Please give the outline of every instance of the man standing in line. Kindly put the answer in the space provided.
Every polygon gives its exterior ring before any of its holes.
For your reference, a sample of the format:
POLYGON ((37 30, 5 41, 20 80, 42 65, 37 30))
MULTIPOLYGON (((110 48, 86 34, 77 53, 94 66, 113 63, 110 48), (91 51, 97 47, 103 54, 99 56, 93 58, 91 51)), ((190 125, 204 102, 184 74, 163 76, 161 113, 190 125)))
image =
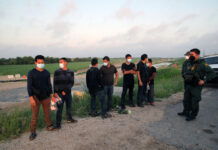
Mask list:
POLYGON ((33 69, 29 71, 28 75, 27 84, 28 95, 29 95, 32 113, 31 127, 30 128, 31 133, 29 137, 30 140, 34 140, 35 139, 37 135, 36 132, 36 128, 39 110, 40 108, 40 104, 42 104, 44 115, 47 127, 47 130, 50 131, 54 129, 50 119, 50 98, 53 98, 51 81, 50 80, 50 73, 46 70, 44 68, 44 60, 45 60, 44 56, 40 55, 37 55, 35 58, 35 62, 36 68, 33 69))
POLYGON ((152 67, 152 59, 148 59, 148 70, 149 78, 148 83, 147 83, 149 87, 147 97, 148 102, 153 106, 154 106, 154 79, 156 75, 156 69, 153 65, 152 67))
POLYGON ((136 69, 135 64, 131 62, 132 60, 132 56, 129 54, 128 54, 124 57, 126 58, 126 62, 122 64, 123 78, 123 89, 121 99, 121 108, 124 109, 125 109, 125 98, 128 88, 129 90, 129 106, 133 107, 135 106, 133 101, 133 97, 134 81, 134 74, 136 74, 136 69))
POLYGON ((91 98, 91 116, 94 117, 98 115, 97 111, 96 110, 96 98, 97 96, 100 101, 101 105, 101 115, 103 119, 106 118, 111 117, 111 115, 107 113, 106 112, 105 101, 104 84, 103 86, 100 70, 97 68, 98 64, 98 60, 97 58, 93 58, 91 61, 91 63, 92 67, 87 71, 86 76, 86 82, 91 98))
POLYGON ((184 94, 184 101, 188 102, 189 106, 187 107, 190 108, 190 114, 186 117, 186 121, 191 121, 195 119, 196 119, 197 116, 199 111, 199 103, 201 100, 201 93, 203 86, 205 83, 206 82, 213 79, 216 75, 212 68, 203 60, 205 59, 200 59, 200 50, 195 48, 195 49, 190 50, 190 56, 189 61, 184 72, 184 78, 186 85, 185 91, 184 94), (206 75, 206 80, 205 78, 206 75))
POLYGON ((118 85, 117 84, 118 78, 118 73, 116 67, 110 63, 110 58, 107 56, 106 55, 103 59, 103 65, 100 69, 102 77, 102 79, 104 87, 105 96, 107 97, 107 111, 110 111, 112 108, 112 98, 114 86, 118 85), (114 73, 116 76, 115 83, 114 81, 114 73))
POLYGON ((142 56, 141 54, 141 60, 137 65, 137 69, 138 85, 138 90, 137 101, 137 105, 140 107, 144 107, 143 104, 143 100, 144 102, 146 97, 146 93, 148 78, 148 70, 146 64, 146 63, 148 60, 147 54, 143 54, 142 56))
POLYGON ((73 87, 74 83, 74 72, 67 67, 67 59, 63 57, 59 61, 59 69, 55 71, 54 76, 54 92, 55 97, 60 97, 62 101, 62 103, 57 103, 58 111, 57 109, 56 116, 56 128, 59 129, 61 128, 62 112, 64 104, 64 101, 66 104, 66 110, 67 122, 70 123, 75 123, 78 121, 72 118, 71 108, 72 104, 72 99, 71 88, 73 87))

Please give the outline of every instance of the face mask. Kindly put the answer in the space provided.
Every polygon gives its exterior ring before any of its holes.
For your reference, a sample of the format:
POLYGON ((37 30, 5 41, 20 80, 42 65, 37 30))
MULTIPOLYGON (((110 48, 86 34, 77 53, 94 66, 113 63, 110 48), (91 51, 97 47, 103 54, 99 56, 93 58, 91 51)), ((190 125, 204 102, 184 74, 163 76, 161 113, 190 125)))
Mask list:
POLYGON ((188 60, 189 58, 189 56, 185 56, 185 59, 188 60))
POLYGON ((194 61, 195 59, 195 58, 192 54, 189 58, 190 61, 194 61))
POLYGON ((104 61, 103 65, 106 66, 109 64, 105 62, 104 61))
POLYGON ((59 67, 62 68, 64 68, 64 64, 63 63, 59 63, 59 67))
POLYGON ((127 63, 128 61, 129 63, 133 60, 131 59, 127 59, 127 63))
POLYGON ((39 69, 43 69, 45 65, 46 64, 37 64, 37 66, 39 69))

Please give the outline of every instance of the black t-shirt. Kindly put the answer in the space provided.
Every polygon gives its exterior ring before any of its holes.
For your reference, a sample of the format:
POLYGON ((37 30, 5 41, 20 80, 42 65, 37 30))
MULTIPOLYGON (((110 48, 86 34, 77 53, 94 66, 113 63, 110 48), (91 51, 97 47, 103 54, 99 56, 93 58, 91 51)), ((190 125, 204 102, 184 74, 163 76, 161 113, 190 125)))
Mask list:
POLYGON ((102 66, 100 69, 100 73, 101 71, 103 85, 113 85, 114 83, 114 74, 117 73, 117 70, 115 66, 114 65, 110 65, 109 69, 107 66, 102 66))
MULTIPOLYGON (((148 66, 148 70, 149 78, 153 75, 152 74, 156 72, 156 69, 153 65, 150 69, 148 66)), ((154 84, 154 79, 150 81, 150 84, 154 84)))
POLYGON ((140 76, 143 83, 144 81, 147 82, 148 78, 148 72, 147 68, 149 67, 145 66, 147 65, 141 62, 143 61, 140 61, 137 65, 137 71, 141 72, 140 73, 140 76))
MULTIPOLYGON (((125 74, 123 78, 123 85, 134 85, 134 75, 132 74, 125 74)), ((123 72, 126 71, 134 70, 135 72, 136 68, 134 63, 130 63, 128 66, 126 63, 123 63, 122 66, 122 70, 123 72)))

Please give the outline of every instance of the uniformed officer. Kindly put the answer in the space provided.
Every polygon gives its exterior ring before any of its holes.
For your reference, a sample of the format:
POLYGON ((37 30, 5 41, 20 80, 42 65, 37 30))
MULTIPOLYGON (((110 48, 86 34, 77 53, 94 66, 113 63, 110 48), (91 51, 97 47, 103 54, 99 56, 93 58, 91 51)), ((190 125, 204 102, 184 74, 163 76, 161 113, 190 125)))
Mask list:
MULTIPOLYGON (((183 108, 184 106, 183 112, 178 113, 179 116, 187 116, 188 117, 190 110, 189 106, 190 106, 187 101, 183 100, 183 108)), ((182 67, 182 76, 184 79, 184 74, 186 71, 188 62, 189 62, 190 55, 190 51, 189 51, 185 53, 185 60, 182 67)), ((186 84, 184 81, 184 89, 186 89, 186 84)))
POLYGON ((191 49, 190 52, 190 57, 186 67, 184 71, 184 78, 186 86, 185 88, 184 99, 185 103, 187 103, 190 109, 187 116, 186 120, 189 121, 196 119, 196 117, 199 111, 199 103, 201 99, 201 93, 203 86, 207 81, 211 80, 216 76, 214 71, 208 65, 204 60, 199 58, 200 56, 200 50, 198 49, 191 49), (206 75, 206 79, 205 77, 206 75))

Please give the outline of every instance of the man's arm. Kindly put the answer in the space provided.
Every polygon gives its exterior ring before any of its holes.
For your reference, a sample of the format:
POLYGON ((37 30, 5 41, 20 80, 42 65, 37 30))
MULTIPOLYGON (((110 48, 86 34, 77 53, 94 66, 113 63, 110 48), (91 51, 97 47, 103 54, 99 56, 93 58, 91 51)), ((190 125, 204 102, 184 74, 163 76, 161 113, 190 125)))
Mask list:
POLYGON ((53 98, 52 86, 50 77, 50 73, 49 72, 48 81, 48 90, 50 91, 48 91, 50 94, 51 98, 53 98))
POLYGON ((115 66, 114 65, 115 68, 115 72, 114 70, 115 76, 116 74, 114 86, 116 86, 119 78, 119 75, 117 70, 115 66))
POLYGON ((27 83, 27 88, 30 101, 31 106, 35 106, 36 104, 36 103, 33 97, 32 83, 32 79, 33 81, 32 77, 32 73, 31 70, 28 74, 27 83))

